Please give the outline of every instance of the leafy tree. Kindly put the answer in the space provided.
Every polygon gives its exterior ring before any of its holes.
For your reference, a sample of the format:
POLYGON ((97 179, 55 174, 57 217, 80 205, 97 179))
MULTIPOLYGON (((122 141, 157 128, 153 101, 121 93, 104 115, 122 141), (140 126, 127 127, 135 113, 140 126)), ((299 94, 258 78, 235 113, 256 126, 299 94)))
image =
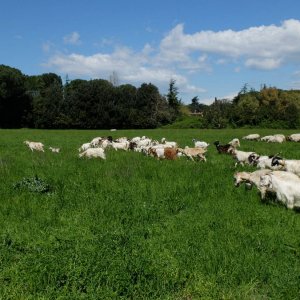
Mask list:
POLYGON ((25 76, 17 69, 9 67, 10 66, 0 65, 0 127, 11 128, 15 128, 27 125, 27 116, 30 110, 30 97, 26 94, 25 83, 25 76))
POLYGON ((143 83, 137 91, 137 108, 139 113, 136 117, 136 121, 135 126, 139 128, 153 128, 157 127, 158 123, 159 108, 161 103, 162 99, 157 87, 150 83, 150 84, 143 83))
POLYGON ((26 81, 27 93, 31 94, 32 100, 32 113, 33 123, 36 128, 59 128, 61 123, 60 120, 60 114, 63 98, 63 89, 62 82, 61 78, 57 75, 53 73, 45 73, 38 76, 31 76, 27 77, 26 81))
POLYGON ((215 99, 215 100, 207 109, 204 114, 204 123, 207 128, 214 128, 219 129, 227 127, 229 122, 230 112, 232 107, 232 103, 230 101, 223 99, 224 100, 219 100, 215 99))
POLYGON ((243 125, 247 124, 250 125, 256 125, 258 122, 257 117, 257 113, 259 109, 259 101, 248 93, 244 95, 238 103, 236 108, 236 112, 238 115, 239 120, 236 124, 243 125))
POLYGON ((198 96, 196 96, 192 98, 191 103, 189 106, 190 110, 193 112, 198 112, 199 110, 199 101, 198 96))
POLYGON ((171 79, 169 85, 169 87, 167 97, 168 104, 172 111, 175 118, 179 115, 179 109, 181 102, 178 98, 178 89, 175 85, 177 80, 171 79))
POLYGON ((115 96, 114 117, 115 119, 113 127, 122 128, 134 128, 135 120, 136 116, 138 115, 138 111, 136 107, 137 99, 137 88, 129 84, 125 84, 127 85, 122 85, 115 88, 115 96))

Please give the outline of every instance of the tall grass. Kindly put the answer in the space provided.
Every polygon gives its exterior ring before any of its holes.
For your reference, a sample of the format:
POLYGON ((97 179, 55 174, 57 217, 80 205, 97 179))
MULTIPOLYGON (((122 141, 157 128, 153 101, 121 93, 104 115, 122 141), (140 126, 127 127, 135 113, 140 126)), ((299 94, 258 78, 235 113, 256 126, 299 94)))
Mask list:
MULTIPOLYGON (((55 131, 25 130, 0 130, 0 283, 0 299, 213 299, 300 299, 300 215, 272 201, 262 203, 256 190, 247 190, 233 187, 233 173, 237 170, 252 170, 251 166, 234 168, 233 158, 218 154, 212 144, 207 155, 207 163, 189 161, 183 158, 176 161, 159 161, 138 153, 108 150, 106 161, 94 159, 78 159, 78 146, 96 136, 111 135, 109 131, 55 131), (41 194, 12 188, 21 178, 34 176, 46 180, 53 188, 50 194, 41 194), (32 153, 22 142, 26 139, 41 141, 48 146, 58 146, 62 148, 61 153, 32 153)), ((191 138, 198 138, 212 143, 215 139, 225 143, 235 137, 240 138, 253 130, 166 130, 118 131, 113 133, 113 137, 144 135, 157 139, 177 140, 181 146, 192 145, 191 138)), ((288 158, 300 159, 299 144, 293 143, 275 144, 241 141, 241 148, 263 154, 281 153, 288 158)), ((276 132, 268 130, 255 130, 264 135, 276 132)), ((292 131, 280 131, 286 135, 292 131)))

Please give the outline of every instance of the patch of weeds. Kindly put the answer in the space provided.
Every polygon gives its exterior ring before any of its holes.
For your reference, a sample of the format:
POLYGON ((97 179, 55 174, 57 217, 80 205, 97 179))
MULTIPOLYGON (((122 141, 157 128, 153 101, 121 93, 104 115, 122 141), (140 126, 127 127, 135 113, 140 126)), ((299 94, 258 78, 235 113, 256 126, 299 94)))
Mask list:
POLYGON ((49 193, 51 190, 51 188, 49 184, 44 180, 40 178, 36 175, 35 177, 28 178, 24 178, 20 181, 16 182, 13 186, 14 189, 27 190, 31 192, 42 193, 49 193))

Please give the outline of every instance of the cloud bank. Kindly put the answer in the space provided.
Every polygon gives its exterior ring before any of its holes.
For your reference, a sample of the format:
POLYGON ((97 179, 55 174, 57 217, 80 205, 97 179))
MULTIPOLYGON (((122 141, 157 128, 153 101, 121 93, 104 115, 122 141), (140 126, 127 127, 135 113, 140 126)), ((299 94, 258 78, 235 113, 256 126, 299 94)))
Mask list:
MULTIPOLYGON (((117 72, 121 81, 136 84, 143 82, 151 82, 159 86, 166 86, 171 78, 175 79, 182 93, 198 94, 206 90, 190 82, 193 74, 213 72, 215 66, 233 63, 238 63, 238 67, 232 68, 233 72, 240 72, 241 67, 268 71, 277 69, 286 64, 300 62, 300 20, 291 19, 283 22, 278 26, 274 25, 253 27, 238 31, 231 30, 217 31, 201 31, 191 34, 184 33, 184 24, 179 24, 166 34, 156 46, 147 44, 140 51, 125 47, 116 47, 111 53, 96 53, 92 55, 86 55, 78 53, 57 53, 50 56, 45 66, 61 73, 67 73, 72 76, 81 76, 99 78, 108 78, 113 71, 117 72)), ((64 38, 64 44, 80 45, 80 35, 76 31, 64 38)))

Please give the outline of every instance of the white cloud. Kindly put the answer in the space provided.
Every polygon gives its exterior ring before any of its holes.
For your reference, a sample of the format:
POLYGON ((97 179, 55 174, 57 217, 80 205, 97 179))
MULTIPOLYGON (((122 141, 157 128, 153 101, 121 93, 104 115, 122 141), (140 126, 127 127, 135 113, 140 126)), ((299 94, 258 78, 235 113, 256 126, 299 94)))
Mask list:
POLYGON ((191 52, 202 52, 208 54, 216 54, 220 56, 219 63, 224 62, 223 58, 244 58, 249 61, 245 66, 266 69, 273 69, 279 67, 281 63, 296 60, 300 61, 300 21, 291 19, 285 21, 279 26, 273 25, 267 26, 251 27, 247 29, 239 31, 227 30, 215 32, 211 31, 202 31, 192 34, 185 34, 183 24, 176 25, 163 40, 160 45, 161 53, 162 58, 170 62, 181 62, 187 60, 191 52))
POLYGON ((251 59, 247 59, 245 63, 245 66, 252 68, 268 70, 270 70, 278 68, 281 64, 281 59, 269 58, 249 58, 251 59))
POLYGON ((146 44, 140 52, 136 52, 126 47, 118 47, 111 54, 99 53, 89 56, 73 53, 68 55, 60 53, 52 56, 44 66, 58 71, 62 73, 67 73, 74 76, 93 78, 109 78, 109 75, 114 71, 116 71, 121 82, 137 84, 145 82, 150 82, 156 85, 162 90, 168 87, 171 78, 175 79, 178 87, 182 93, 191 92, 196 93, 205 91, 204 89, 190 84, 188 78, 180 73, 178 70, 165 66, 157 66, 155 62, 155 57, 150 55, 155 51, 150 45, 146 44))
POLYGON ((63 40, 65 44, 78 45, 81 43, 80 38, 80 36, 78 32, 72 32, 71 34, 67 35, 63 38, 63 40))
MULTIPOLYGON (((139 52, 128 47, 116 47, 113 51, 96 53, 92 55, 86 55, 79 53, 66 54, 58 53, 50 57, 44 65, 54 70, 74 77, 101 78, 109 78, 113 71, 117 72, 120 82, 136 84, 144 82, 151 82, 160 88, 167 89, 170 79, 174 78, 181 94, 185 94, 189 97, 207 91, 193 83, 191 77, 201 73, 213 73, 213 66, 219 65, 218 69, 227 64, 232 63, 231 72, 241 72, 241 65, 243 71, 247 68, 266 70, 273 70, 291 62, 300 62, 300 21, 291 19, 283 22, 278 26, 274 25, 253 27, 238 31, 231 30, 217 31, 201 31, 191 34, 184 33, 184 24, 176 25, 160 42, 157 48, 147 42, 139 52)), ((68 44, 80 44, 80 36, 76 31, 64 38, 64 42, 68 44)), ((111 40, 103 39, 103 44, 111 44, 111 40)), ((50 49, 50 44, 45 43, 44 50, 50 49)))

